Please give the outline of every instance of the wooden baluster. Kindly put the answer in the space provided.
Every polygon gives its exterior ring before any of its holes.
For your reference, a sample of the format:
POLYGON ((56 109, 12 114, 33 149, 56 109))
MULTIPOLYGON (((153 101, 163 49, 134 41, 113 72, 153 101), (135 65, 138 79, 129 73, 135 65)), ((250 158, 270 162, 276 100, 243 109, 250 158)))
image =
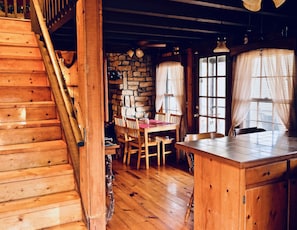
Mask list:
POLYGON ((13 3, 14 13, 16 19, 17 17, 17 0, 14 0, 13 3))

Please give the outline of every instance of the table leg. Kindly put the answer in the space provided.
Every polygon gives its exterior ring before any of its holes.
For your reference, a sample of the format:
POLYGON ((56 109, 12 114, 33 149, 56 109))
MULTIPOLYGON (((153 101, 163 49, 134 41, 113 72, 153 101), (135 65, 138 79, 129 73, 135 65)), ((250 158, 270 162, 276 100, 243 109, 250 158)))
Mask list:
POLYGON ((149 153, 148 140, 149 136, 148 138, 148 133, 146 129, 144 133, 145 143, 145 155, 146 169, 149 169, 149 159, 148 155, 149 153))
MULTIPOLYGON (((178 149, 176 149, 176 162, 179 163, 180 157, 180 150, 178 149)), ((176 127, 176 142, 179 142, 180 141, 179 132, 179 127, 176 127)))

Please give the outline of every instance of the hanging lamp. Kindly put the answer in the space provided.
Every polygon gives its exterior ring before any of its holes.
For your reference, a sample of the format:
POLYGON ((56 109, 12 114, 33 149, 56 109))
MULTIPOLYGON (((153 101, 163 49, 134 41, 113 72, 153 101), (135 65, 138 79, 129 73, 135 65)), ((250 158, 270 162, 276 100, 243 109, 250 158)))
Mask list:
POLYGON ((134 53, 135 52, 131 49, 127 51, 128 56, 131 58, 133 57, 134 53))
POLYGON ((137 48, 135 54, 138 58, 142 58, 144 55, 143 49, 142 51, 139 47, 138 50, 137 48))
POLYGON ((212 51, 215 53, 226 53, 230 52, 230 50, 226 45, 226 38, 224 37, 225 38, 218 37, 217 41, 217 45, 215 49, 212 51))

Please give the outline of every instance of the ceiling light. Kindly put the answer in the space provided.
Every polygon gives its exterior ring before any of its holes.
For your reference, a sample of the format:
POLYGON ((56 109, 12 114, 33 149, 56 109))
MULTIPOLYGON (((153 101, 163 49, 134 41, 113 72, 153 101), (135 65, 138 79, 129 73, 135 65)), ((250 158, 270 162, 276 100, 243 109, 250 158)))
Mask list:
MULTIPOLYGON (((242 0, 243 2, 243 6, 247 9, 251 11, 256 12, 260 10, 261 8, 261 6, 262 0, 242 0)), ((273 1, 276 8, 280 7, 286 0, 271 0, 273 1)))
POLYGON ((127 51, 128 56, 131 58, 133 57, 134 53, 135 52, 131 49, 127 51))
POLYGON ((286 0, 273 0, 274 4, 276 8, 280 7, 286 0))
POLYGON ((139 48, 137 49, 136 50, 136 55, 138 58, 142 58, 144 56, 144 52, 139 48))
POLYGON ((215 53, 221 53, 230 52, 229 48, 227 48, 226 43, 226 38, 220 39, 222 38, 218 38, 217 43, 217 47, 212 51, 215 53))

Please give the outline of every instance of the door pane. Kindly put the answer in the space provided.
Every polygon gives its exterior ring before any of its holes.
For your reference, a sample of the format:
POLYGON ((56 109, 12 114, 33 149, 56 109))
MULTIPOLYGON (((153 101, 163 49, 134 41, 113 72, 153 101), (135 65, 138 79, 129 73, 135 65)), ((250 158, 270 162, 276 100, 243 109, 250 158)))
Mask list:
POLYGON ((199 95, 202 96, 207 96, 207 78, 200 78, 199 81, 199 95))
POLYGON ((212 57, 208 58, 208 72, 207 76, 216 76, 216 57, 212 57))
POLYGON ((206 98, 199 98, 199 114, 202 115, 206 116, 207 114, 207 103, 206 98))
POLYGON ((207 118, 205 117, 199 117, 199 133, 202 133, 207 132, 207 118))

